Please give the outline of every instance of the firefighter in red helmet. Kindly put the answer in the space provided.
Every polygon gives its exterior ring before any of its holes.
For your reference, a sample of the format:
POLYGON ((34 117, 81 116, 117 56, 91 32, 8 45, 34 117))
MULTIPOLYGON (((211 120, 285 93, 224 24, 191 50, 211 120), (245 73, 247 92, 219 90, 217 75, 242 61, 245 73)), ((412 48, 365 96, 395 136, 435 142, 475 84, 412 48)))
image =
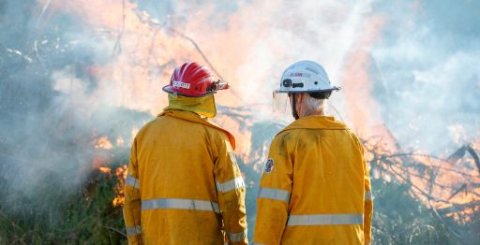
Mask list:
POLYGON ((247 244, 247 238, 245 206, 245 185, 234 155, 235 140, 231 133, 205 120, 215 116, 216 112, 214 97, 216 91, 228 88, 227 84, 221 81, 214 81, 208 70, 194 62, 188 62, 175 69, 171 77, 170 84, 162 89, 168 93, 169 104, 160 115, 141 129, 133 142, 126 181, 124 215, 129 244, 226 244, 247 244))

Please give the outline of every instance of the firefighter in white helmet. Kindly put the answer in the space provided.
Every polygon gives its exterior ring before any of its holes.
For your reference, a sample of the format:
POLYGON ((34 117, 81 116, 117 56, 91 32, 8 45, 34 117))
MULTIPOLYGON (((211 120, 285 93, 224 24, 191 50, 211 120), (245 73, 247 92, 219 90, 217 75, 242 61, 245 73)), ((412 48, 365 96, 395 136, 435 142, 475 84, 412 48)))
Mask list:
POLYGON ((159 116, 144 126, 136 136, 132 146, 125 191, 124 217, 129 244, 247 244, 245 200, 245 185, 234 155, 235 140, 230 133, 206 120, 215 116, 216 112, 214 93, 219 90, 229 88, 226 83, 214 80, 207 69, 193 62, 188 62, 174 70, 169 83, 163 90, 169 94, 169 105, 159 116))
POLYGON ((296 120, 276 135, 271 145, 260 184, 257 203, 258 205, 254 238, 254 244, 369 244, 371 240, 371 223, 373 208, 371 195, 369 174, 362 145, 356 136, 344 124, 333 117, 325 115, 326 100, 330 97, 331 93, 339 88, 331 85, 329 78, 322 66, 312 61, 300 61, 288 67, 283 74, 280 83, 280 88, 274 93, 287 93, 289 97, 293 116, 296 120))

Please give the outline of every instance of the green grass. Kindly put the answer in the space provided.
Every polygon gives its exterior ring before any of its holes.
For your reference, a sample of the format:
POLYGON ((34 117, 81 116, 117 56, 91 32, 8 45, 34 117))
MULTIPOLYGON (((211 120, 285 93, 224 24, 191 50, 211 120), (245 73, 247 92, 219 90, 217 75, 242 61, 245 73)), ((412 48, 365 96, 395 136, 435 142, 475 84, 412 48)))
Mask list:
MULTIPOLYGON (((50 182, 39 188, 39 195, 27 196, 16 193, 15 199, 8 202, 3 198, 0 207, 0 244, 126 244, 125 239, 121 207, 113 207, 112 200, 116 194, 114 188, 117 183, 117 176, 110 174, 105 174, 95 171, 89 177, 86 184, 79 190, 70 192, 58 184, 61 180, 50 178, 50 182)), ((2 197, 10 197, 13 195, 6 195, 2 197)))

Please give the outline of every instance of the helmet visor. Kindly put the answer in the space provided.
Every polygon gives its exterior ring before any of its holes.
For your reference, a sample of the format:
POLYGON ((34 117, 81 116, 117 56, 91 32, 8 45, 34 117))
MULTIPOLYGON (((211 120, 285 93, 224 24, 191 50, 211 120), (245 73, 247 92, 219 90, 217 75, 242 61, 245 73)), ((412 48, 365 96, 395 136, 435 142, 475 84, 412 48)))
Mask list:
POLYGON ((273 114, 275 118, 282 120, 287 120, 291 121, 292 117, 291 98, 288 93, 277 92, 273 92, 272 104, 273 114))

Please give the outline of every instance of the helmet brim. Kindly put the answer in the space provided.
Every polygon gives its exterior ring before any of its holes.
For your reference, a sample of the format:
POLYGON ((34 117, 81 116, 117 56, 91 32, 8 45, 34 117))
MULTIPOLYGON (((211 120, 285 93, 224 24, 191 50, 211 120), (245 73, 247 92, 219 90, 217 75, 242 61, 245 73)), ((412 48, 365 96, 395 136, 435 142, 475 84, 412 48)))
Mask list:
POLYGON ((174 89, 174 87, 170 85, 167 85, 163 87, 162 90, 167 93, 172 94, 177 94, 177 93, 174 89))
POLYGON ((341 87, 333 87, 329 89, 317 90, 304 90, 300 91, 288 90, 275 90, 274 93, 306 93, 323 92, 328 92, 337 91, 341 90, 341 87))
POLYGON ((186 97, 203 97, 212 94, 216 93, 215 92, 211 92, 201 95, 196 96, 192 95, 188 95, 181 93, 177 91, 176 91, 175 87, 170 85, 167 85, 162 88, 163 91, 169 94, 176 95, 180 95, 186 97))

